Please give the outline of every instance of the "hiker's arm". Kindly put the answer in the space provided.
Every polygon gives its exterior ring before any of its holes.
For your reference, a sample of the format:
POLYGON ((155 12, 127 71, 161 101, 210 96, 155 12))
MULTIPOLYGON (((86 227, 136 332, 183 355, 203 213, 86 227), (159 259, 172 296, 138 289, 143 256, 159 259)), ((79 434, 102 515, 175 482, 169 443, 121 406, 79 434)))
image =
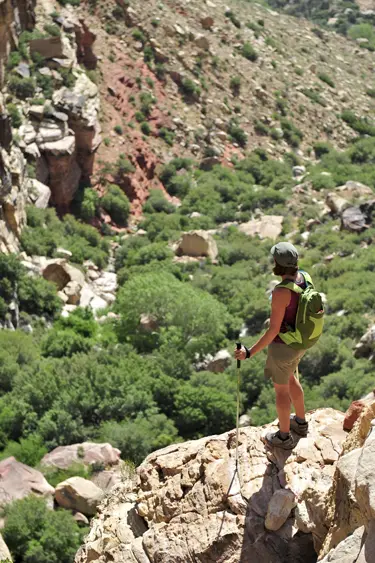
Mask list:
POLYGON ((290 290, 283 288, 278 288, 273 292, 272 299, 272 307, 270 325, 266 332, 250 350, 251 357, 252 356, 258 353, 268 346, 276 337, 279 333, 286 309, 290 302, 290 290))

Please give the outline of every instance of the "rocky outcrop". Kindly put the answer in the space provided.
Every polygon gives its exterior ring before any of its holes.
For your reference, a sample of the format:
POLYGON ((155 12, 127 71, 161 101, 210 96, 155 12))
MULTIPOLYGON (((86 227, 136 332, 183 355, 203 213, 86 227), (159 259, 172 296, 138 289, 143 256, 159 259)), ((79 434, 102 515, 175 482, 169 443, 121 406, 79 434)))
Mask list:
POLYGON ((27 195, 26 172, 26 162, 20 150, 13 145, 8 153, 0 147, 0 252, 8 253, 17 251, 19 245, 18 238, 23 227, 26 223, 26 209, 27 195))
POLYGON ((309 415, 310 431, 308 438, 301 439, 293 452, 267 451, 261 440, 263 434, 270 428, 244 428, 240 430, 238 474, 235 470, 235 431, 169 447, 150 455, 138 469, 137 485, 130 491, 123 483, 115 487, 100 507, 99 516, 92 524, 91 532, 76 557, 76 563, 99 561, 158 563, 176 562, 191 563, 198 561, 202 563, 250 563, 254 561, 273 563, 314 563, 330 525, 326 517, 326 505, 333 475, 346 435, 342 429, 344 415, 332 409, 321 409, 309 415))
POLYGON ((103 491, 92 482, 81 477, 72 477, 57 485, 55 492, 55 499, 59 506, 66 509, 76 511, 88 516, 93 516, 96 512, 98 506, 103 497, 103 491))
POLYGON ((0 536, 0 561, 3 562, 7 561, 11 563, 12 561, 11 555, 9 550, 3 539, 1 535, 0 536))
POLYGON ((79 269, 72 266, 63 259, 49 260, 48 265, 44 268, 42 273, 44 278, 48 281, 55 283, 59 292, 61 292, 61 297, 65 300, 63 296, 64 295, 66 299, 66 303, 72 305, 76 305, 80 302, 81 292, 85 282, 85 278, 83 273, 79 269))
POLYGON ((17 461, 13 456, 0 462, 0 508, 15 500, 24 498, 30 494, 34 494, 45 497, 52 506, 52 497, 54 493, 54 489, 47 482, 42 473, 17 461))
POLYGON ((42 465, 62 469, 67 469, 77 463, 83 464, 89 466, 100 464, 105 467, 119 464, 121 451, 106 443, 102 444, 87 442, 83 443, 57 447, 42 458, 42 465))
POLYGON ((209 257, 212 261, 217 258, 218 252, 217 244, 212 235, 205 231, 201 230, 187 232, 183 234, 181 239, 178 243, 176 251, 177 256, 205 257, 209 257))
POLYGON ((36 0, 0 0, 0 89, 3 87, 5 76, 4 68, 8 57, 9 51, 17 45, 17 38, 21 31, 28 29, 32 29, 35 23, 35 15, 34 11, 36 0))
POLYGON ((271 216, 264 216, 257 219, 250 220, 249 222, 241 224, 238 226, 239 231, 249 236, 258 236, 262 239, 265 238, 269 238, 275 240, 281 235, 284 218, 283 216, 271 216))
POLYGON ((373 401, 366 409, 355 425, 344 446, 343 453, 337 464, 333 480, 333 484, 326 507, 329 530, 324 542, 320 557, 324 562, 369 563, 375 559, 374 547, 375 543, 375 513, 374 509, 375 483, 373 464, 375 449, 375 402, 373 401), (345 555, 346 559, 339 559, 345 555))

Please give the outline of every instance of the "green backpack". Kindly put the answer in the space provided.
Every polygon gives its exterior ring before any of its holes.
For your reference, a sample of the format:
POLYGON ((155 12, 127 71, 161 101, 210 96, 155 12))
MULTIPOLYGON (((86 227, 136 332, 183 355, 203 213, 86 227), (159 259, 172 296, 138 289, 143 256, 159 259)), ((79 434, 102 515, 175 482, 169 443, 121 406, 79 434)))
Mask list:
POLYGON ((280 339, 286 344, 292 348, 298 350, 311 348, 319 339, 323 331, 324 319, 324 306, 321 294, 315 290, 311 277, 305 272, 301 272, 305 279, 307 288, 303 289, 293 282, 288 280, 282 282, 276 287, 284 287, 300 295, 299 303, 295 323, 295 329, 292 328, 285 333, 279 333, 280 339))

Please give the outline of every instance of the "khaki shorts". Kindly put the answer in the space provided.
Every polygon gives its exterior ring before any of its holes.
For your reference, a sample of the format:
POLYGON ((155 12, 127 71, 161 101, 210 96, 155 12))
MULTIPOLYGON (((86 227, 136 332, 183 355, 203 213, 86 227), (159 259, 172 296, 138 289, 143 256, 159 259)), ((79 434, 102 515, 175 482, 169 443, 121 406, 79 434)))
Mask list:
POLYGON ((295 350, 283 343, 272 342, 268 348, 268 354, 264 374, 266 379, 272 379, 273 382, 281 385, 288 384, 290 376, 294 374, 306 350, 295 350))

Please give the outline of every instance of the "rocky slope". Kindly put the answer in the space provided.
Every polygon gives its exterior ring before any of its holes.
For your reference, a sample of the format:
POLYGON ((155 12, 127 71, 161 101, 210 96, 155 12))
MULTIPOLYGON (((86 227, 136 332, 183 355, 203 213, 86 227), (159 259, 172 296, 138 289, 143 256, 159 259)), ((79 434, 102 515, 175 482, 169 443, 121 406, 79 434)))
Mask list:
POLYGON ((104 162, 113 161, 114 155, 124 152, 135 168, 135 174, 115 178, 134 203, 132 208, 139 213, 139 206, 147 196, 149 188, 161 186, 157 174, 158 166, 176 155, 191 156, 199 160, 216 158, 227 164, 233 156, 241 156, 243 150, 261 146, 275 156, 288 152, 295 141, 294 149, 308 159, 309 149, 316 140, 328 140, 338 147, 344 146, 356 135, 341 118, 342 110, 350 108, 360 116, 370 115, 375 103, 366 93, 371 83, 373 56, 358 45, 336 34, 314 29, 310 23, 278 14, 257 4, 236 1, 230 8, 222 1, 200 3, 171 1, 165 2, 149 1, 145 9, 144 3, 135 0, 131 4, 109 1, 89 5, 92 11, 84 19, 97 36, 95 51, 98 56, 99 85, 103 107, 102 120, 104 143, 99 149, 97 171, 101 176, 104 162), (299 130, 300 141, 290 140, 287 129, 290 123, 299 130), (324 82, 324 74, 331 78, 331 86, 324 82), (99 24, 99 19, 107 22, 104 27, 99 24))
POLYGON ((344 415, 331 409, 321 409, 309 415, 311 431, 307 439, 301 439, 293 453, 267 452, 261 440, 266 428, 241 428, 239 458, 239 472, 235 473, 235 432, 169 447, 150 455, 138 469, 138 483, 132 492, 121 485, 113 489, 99 510, 99 517, 94 521, 85 545, 77 555, 76 563, 85 563, 90 561, 155 562, 245 562, 255 561, 274 563, 315 561, 326 536, 330 524, 326 512, 326 505, 335 469, 346 435, 342 429, 344 415))
POLYGON ((90 533, 76 557, 76 563, 101 562, 107 561, 141 563, 233 562, 291 563, 306 562, 369 563, 374 561, 375 553, 373 453, 375 445, 373 420, 375 405, 374 401, 366 409, 348 436, 342 430, 343 414, 331 409, 318 410, 309 415, 310 431, 308 439, 301 439, 293 453, 265 451, 260 438, 267 428, 242 428, 240 433, 239 472, 235 472, 235 432, 166 448, 150 455, 138 469, 137 486, 131 491, 123 483, 113 488, 99 509, 99 516, 93 521, 90 533))

